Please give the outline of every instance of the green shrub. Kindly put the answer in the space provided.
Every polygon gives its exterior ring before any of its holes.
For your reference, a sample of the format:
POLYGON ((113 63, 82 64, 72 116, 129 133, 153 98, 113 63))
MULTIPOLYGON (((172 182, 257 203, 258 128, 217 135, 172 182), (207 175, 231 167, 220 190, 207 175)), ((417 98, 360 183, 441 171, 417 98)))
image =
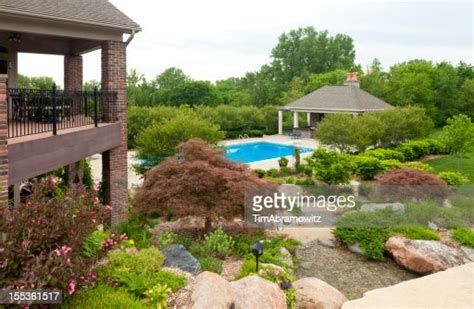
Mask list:
POLYGON ((444 171, 446 172, 441 172, 437 174, 438 177, 444 181, 449 185, 451 185, 456 186, 465 184, 468 181, 466 177, 461 174, 461 173, 453 171, 444 171))
POLYGON ((278 161, 280 167, 287 167, 289 162, 287 158, 283 157, 280 157, 280 159, 278 161))
POLYGON ((288 167, 284 166, 286 167, 282 167, 281 166, 280 171, 283 176, 287 176, 291 175, 292 170, 290 169, 292 168, 288 167))
POLYGON ((467 228, 458 228, 452 231, 452 238, 461 244, 472 248, 474 249, 474 233, 471 229, 467 228))
POLYGON ((384 170, 383 166, 380 160, 374 157, 358 156, 353 156, 354 160, 353 161, 353 169, 355 174, 362 177, 365 180, 373 180, 376 175, 384 170))
POLYGON ((314 181, 310 178, 298 178, 295 180, 295 184, 297 185, 301 185, 308 186, 314 185, 314 181))
POLYGON ((240 279, 256 273, 256 263, 255 259, 250 259, 252 258, 248 259, 245 259, 243 264, 239 273, 236 277, 236 279, 240 279))
POLYGON ((96 230, 86 237, 83 243, 82 254, 84 256, 89 258, 94 256, 101 250, 102 246, 102 242, 106 240, 110 237, 111 233, 109 232, 105 232, 96 230))
POLYGON ((151 246, 150 237, 150 233, 146 227, 142 222, 135 218, 131 218, 126 222, 121 222, 114 230, 119 234, 126 234, 129 240, 133 240, 137 248, 147 248, 151 246))
POLYGON ((168 286, 172 291, 175 291, 183 287, 187 284, 187 280, 186 277, 179 275, 169 271, 160 271, 154 276, 153 281, 154 284, 159 284, 168 286))
POLYGON ((405 161, 405 157, 403 153, 399 151, 394 150, 390 149, 378 148, 376 149, 368 150, 361 154, 364 156, 372 157, 376 158, 380 160, 396 160, 401 162, 405 161))
POLYGON ((231 254, 234 243, 234 241, 231 236, 225 234, 221 228, 219 228, 206 236, 205 234, 203 246, 208 249, 210 253, 214 256, 221 258, 225 258, 231 254))
POLYGON ((120 288, 114 288, 108 285, 100 284, 97 287, 83 290, 73 297, 67 299, 66 302, 61 305, 62 308, 71 309, 79 308, 98 309, 114 309, 118 308, 137 309, 148 308, 145 304, 124 289, 120 288))
POLYGON ((341 184, 345 184, 349 182, 351 178, 350 171, 352 167, 348 158, 347 155, 341 154, 335 151, 332 151, 320 148, 314 152, 310 158, 307 158, 308 165, 312 168, 313 174, 315 178, 328 184, 334 185, 341 184))
POLYGON ((267 170, 266 175, 270 177, 277 177, 279 175, 279 171, 276 169, 274 168, 270 168, 272 169, 267 170))
POLYGON ((284 180, 285 184, 295 184, 296 182, 296 178, 294 177, 286 177, 284 180))
POLYGON ((430 139, 426 139, 423 141, 425 141, 429 144, 430 154, 449 154, 450 150, 448 146, 444 144, 444 143, 441 139, 431 138, 430 139))
POLYGON ((209 257, 202 257, 198 259, 200 263, 202 271, 208 271, 213 272, 219 274, 223 271, 222 265, 222 261, 221 260, 211 256, 207 256, 209 257))
POLYGON ((408 162, 402 163, 402 169, 403 167, 408 168, 412 168, 427 172, 431 173, 432 171, 433 173, 433 168, 429 165, 421 162, 415 161, 411 162, 408 162))
POLYGON ((157 235, 155 241, 158 248, 165 248, 172 244, 176 241, 177 235, 173 232, 167 231, 165 231, 157 235))
POLYGON ((402 167, 402 163, 401 162, 394 159, 389 159, 391 160, 384 160, 380 161, 380 162, 382 166, 383 170, 398 169, 402 167))
POLYGON ((411 160, 418 159, 422 157, 431 153, 431 143, 425 140, 410 140, 399 145, 396 149, 398 151, 402 152, 407 160, 411 160))
POLYGON ((396 227, 392 228, 392 230, 393 234, 397 234, 410 239, 436 240, 440 240, 439 236, 436 232, 425 226, 399 226, 401 227, 396 227))
POLYGON ((108 255, 109 264, 99 267, 99 278, 106 280, 114 279, 117 273, 122 273, 127 272, 133 274, 154 274, 158 272, 163 264, 164 258, 160 251, 155 248, 147 248, 135 251, 131 250, 127 251, 121 250, 111 251, 108 255))
POLYGON ((299 174, 301 174, 305 173, 305 168, 306 170, 307 166, 306 164, 302 164, 300 163, 299 165, 295 165, 296 172, 299 174))
POLYGON ((270 177, 264 177, 264 179, 276 184, 282 184, 286 183, 284 178, 270 177))
POLYGON ((167 297, 168 295, 171 291, 171 289, 165 285, 156 284, 145 292, 145 295, 148 297, 144 300, 148 303, 153 307, 159 309, 163 308, 167 308, 167 297))
POLYGON ((261 178, 262 178, 266 175, 266 171, 262 169, 255 169, 254 172, 261 178))

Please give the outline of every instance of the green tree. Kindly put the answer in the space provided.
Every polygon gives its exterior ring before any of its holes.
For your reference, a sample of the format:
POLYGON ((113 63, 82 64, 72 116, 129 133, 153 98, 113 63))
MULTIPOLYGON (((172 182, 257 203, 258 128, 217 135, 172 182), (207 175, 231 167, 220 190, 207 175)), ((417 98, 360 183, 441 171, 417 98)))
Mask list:
POLYGON ((306 87, 306 92, 311 92, 323 86, 328 85, 342 85, 346 79, 346 75, 347 71, 342 69, 332 71, 323 73, 316 73, 310 74, 306 87))
POLYGON ((151 160, 157 162, 174 154, 176 146, 181 143, 193 138, 199 138, 212 144, 216 143, 224 138, 224 133, 220 130, 219 126, 208 122, 208 121, 201 119, 190 113, 180 113, 176 116, 162 123, 154 123, 143 131, 138 137, 136 148, 138 158, 146 160, 151 160))
POLYGON ((170 67, 164 71, 159 75, 156 78, 153 82, 157 88, 166 89, 172 89, 178 87, 178 85, 184 82, 189 81, 190 81, 190 79, 181 69, 174 67, 170 67))
POLYGON ((96 80, 91 80, 84 83, 84 91, 92 92, 96 89, 100 90, 101 88, 101 82, 100 82, 96 80))
MULTIPOLYGON (((34 89, 46 90, 50 90, 52 89, 55 82, 53 78, 51 77, 44 76, 36 77, 30 77, 23 75, 18 75, 18 84, 19 88, 34 89)), ((57 86, 58 90, 61 87, 57 86)))
POLYGON ((351 115, 347 114, 341 114, 337 113, 335 114, 329 114, 324 117, 322 121, 318 124, 316 132, 316 137, 321 143, 326 145, 330 145, 342 152, 350 152, 353 145, 351 138, 352 128, 353 119, 351 115))
POLYGON ((318 32, 311 26, 306 28, 301 28, 282 34, 276 47, 272 51, 272 68, 276 75, 277 81, 286 85, 296 76, 301 77, 306 80, 311 73, 320 73, 340 69, 348 70, 354 67, 355 52, 352 38, 346 35, 338 34, 334 36, 330 36, 327 31, 318 32))
POLYGON ((172 105, 178 106, 184 104, 195 106, 200 104, 209 105, 217 105, 221 103, 222 99, 216 89, 214 85, 207 81, 183 81, 173 88, 169 89, 168 98, 168 103, 172 105))
POLYGON ((469 116, 469 117, 474 118, 474 79, 465 79, 465 80, 458 92, 457 97, 457 105, 459 110, 462 111, 469 116))
POLYGON ((303 79, 299 77, 295 76, 292 80, 289 85, 288 90, 282 93, 280 100, 281 104, 287 104, 292 102, 300 98, 305 95, 305 84, 303 79))
POLYGON ((459 114, 447 120, 447 125, 443 129, 442 138, 445 143, 451 150, 452 154, 458 157, 458 173, 459 171, 459 166, 461 158, 474 146, 474 125, 471 120, 468 116, 463 114, 459 114))
POLYGON ((370 93, 379 98, 383 99, 386 97, 386 93, 387 73, 384 72, 380 62, 378 59, 374 59, 371 64, 366 74, 360 76, 360 88, 370 93))

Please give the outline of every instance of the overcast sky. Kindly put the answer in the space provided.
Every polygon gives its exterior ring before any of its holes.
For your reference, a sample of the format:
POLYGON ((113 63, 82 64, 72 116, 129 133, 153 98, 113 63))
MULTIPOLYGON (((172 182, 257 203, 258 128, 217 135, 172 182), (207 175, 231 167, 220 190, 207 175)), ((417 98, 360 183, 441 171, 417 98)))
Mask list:
MULTIPOLYGON (((342 33, 350 35, 354 40, 356 52, 356 62, 362 64, 364 68, 375 58, 379 59, 385 69, 396 63, 416 58, 430 59, 436 62, 446 60, 455 64, 461 61, 473 63, 473 1, 418 1, 358 0, 347 1, 337 0, 327 1, 305 0, 241 0, 237 1, 207 0, 173 0, 161 1, 139 0, 109 0, 143 27, 143 32, 138 33, 128 49, 128 69, 134 68, 151 79, 168 67, 177 66, 194 79, 217 80, 235 76, 243 76, 245 72, 257 70, 262 65, 269 62, 271 49, 275 46, 280 34, 299 27, 313 26, 318 30, 328 30, 331 34, 342 33)), ((19 73, 33 76, 45 75, 52 76, 62 85, 63 73, 63 57, 55 56, 21 54, 19 60, 19 73)), ((100 80, 100 52, 93 52, 84 56, 84 80, 94 79, 100 80)))

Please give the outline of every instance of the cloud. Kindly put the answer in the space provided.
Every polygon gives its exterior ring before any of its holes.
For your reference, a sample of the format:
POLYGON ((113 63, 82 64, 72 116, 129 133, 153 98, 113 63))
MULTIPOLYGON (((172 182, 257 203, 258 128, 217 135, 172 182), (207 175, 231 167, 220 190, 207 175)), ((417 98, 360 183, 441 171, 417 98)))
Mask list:
MULTIPOLYGON (((252 71, 269 62, 271 49, 276 45, 279 34, 300 27, 313 26, 318 30, 328 30, 331 34, 340 33, 348 34, 354 39, 357 55, 356 61, 364 66, 370 63, 373 58, 379 58, 385 67, 414 58, 423 58, 435 61, 445 60, 455 63, 462 61, 472 63, 473 21, 473 5, 471 1, 454 2, 450 1, 328 1, 294 0, 257 1, 253 0, 226 1, 203 0, 199 1, 188 1, 110 0, 118 7, 143 27, 144 31, 136 35, 128 50, 128 67, 137 69, 151 79, 168 67, 178 66, 194 79, 216 80, 234 76, 242 76, 248 71, 252 71)), ((29 75, 53 75, 58 81, 62 80, 62 58, 21 55, 20 60, 20 72, 29 75)), ((100 54, 95 52, 85 56, 85 80, 100 79, 100 54)))

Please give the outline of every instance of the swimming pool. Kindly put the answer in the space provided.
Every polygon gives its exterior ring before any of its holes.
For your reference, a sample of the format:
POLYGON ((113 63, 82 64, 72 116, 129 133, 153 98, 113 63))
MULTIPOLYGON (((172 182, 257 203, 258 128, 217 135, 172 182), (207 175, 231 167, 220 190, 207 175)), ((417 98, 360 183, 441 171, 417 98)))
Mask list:
MULTIPOLYGON (((248 163, 276 158, 293 155, 294 150, 296 146, 290 145, 285 145, 266 142, 256 142, 252 143, 247 143, 225 146, 225 154, 227 158, 235 162, 248 163)), ((313 151, 314 149, 298 147, 301 153, 305 153, 313 151)))

